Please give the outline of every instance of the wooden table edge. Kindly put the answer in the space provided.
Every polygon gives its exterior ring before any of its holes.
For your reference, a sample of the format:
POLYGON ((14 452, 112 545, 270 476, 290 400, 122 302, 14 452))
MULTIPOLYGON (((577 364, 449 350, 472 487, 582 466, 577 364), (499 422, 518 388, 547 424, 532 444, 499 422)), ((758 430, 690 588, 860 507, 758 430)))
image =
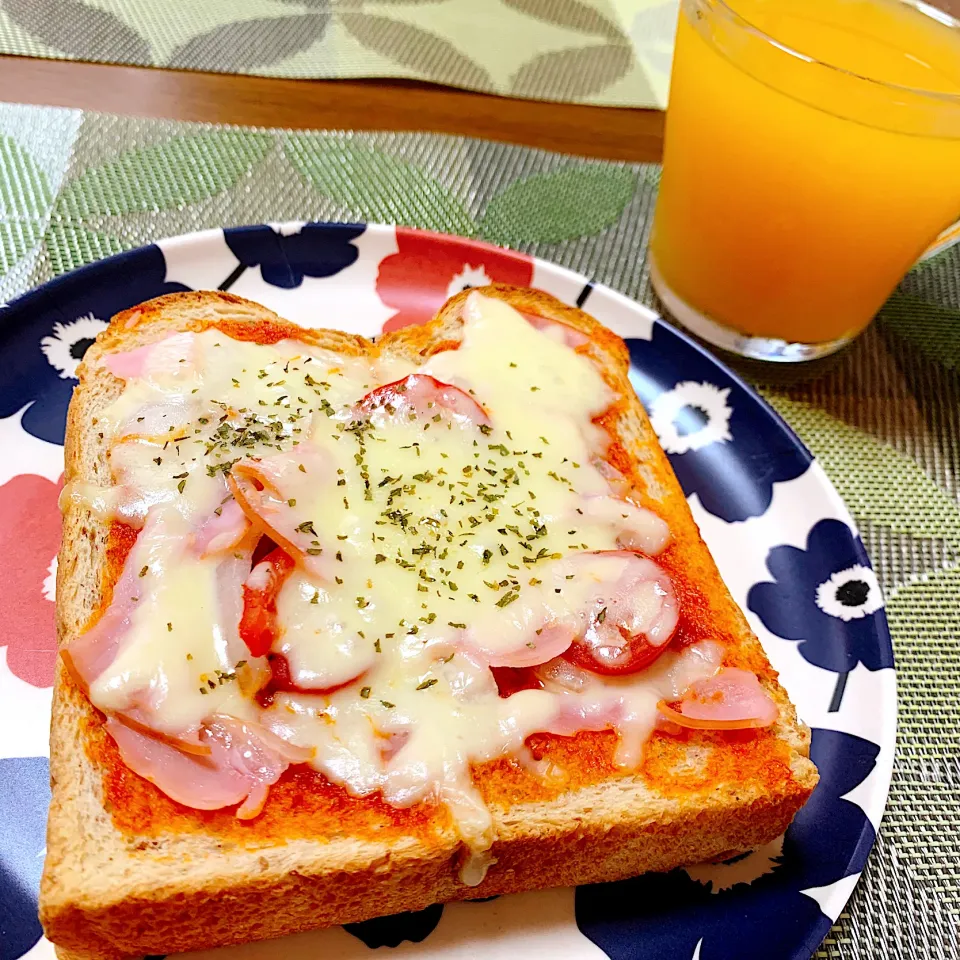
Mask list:
POLYGON ((496 140, 582 156, 625 161, 659 161, 662 149, 663 115, 659 110, 598 106, 517 99, 408 80, 382 79, 303 80, 176 70, 0 55, 0 100, 174 120, 286 128, 434 132, 496 140))

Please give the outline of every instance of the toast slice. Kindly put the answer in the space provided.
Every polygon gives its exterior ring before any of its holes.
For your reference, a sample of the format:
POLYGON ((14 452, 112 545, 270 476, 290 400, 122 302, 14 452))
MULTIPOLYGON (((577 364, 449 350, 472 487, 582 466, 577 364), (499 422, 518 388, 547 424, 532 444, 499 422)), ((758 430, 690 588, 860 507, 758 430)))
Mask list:
MULTIPOLYGON (((601 424, 611 438, 610 458, 632 486, 632 496, 667 520, 673 539, 663 562, 682 581, 681 602, 690 612, 692 629, 723 644, 724 664, 752 671, 779 708, 779 719, 767 729, 726 733, 686 731, 679 735, 653 734, 639 768, 625 773, 613 763, 618 736, 609 731, 529 738, 535 754, 565 772, 561 781, 546 783, 505 757, 474 767, 472 777, 493 814, 495 862, 479 886, 466 886, 457 876, 463 845, 445 810, 428 802, 398 810, 375 796, 358 798, 298 766, 286 771, 257 819, 239 822, 230 810, 200 811, 181 806, 125 767, 99 713, 60 663, 54 689, 51 741, 52 798, 40 906, 41 922, 62 959, 109 960, 240 943, 427 907, 433 903, 617 879, 727 857, 765 844, 782 833, 817 784, 817 772, 808 758, 809 737, 759 644, 721 579, 665 456, 627 378, 629 363, 624 343, 585 313, 538 291, 494 285, 479 291, 533 315, 562 323, 584 334, 579 350, 593 360, 618 399, 601 424)), ((124 385, 99 362, 104 355, 155 342, 175 332, 217 328, 233 338, 272 343, 286 336, 348 356, 394 357, 417 363, 461 343, 465 292, 450 299, 431 323, 390 333, 374 341, 333 331, 300 329, 258 305, 226 293, 193 292, 160 297, 116 316, 87 354, 69 411, 65 450, 67 483, 111 484, 106 446, 96 427, 98 415, 121 393, 124 385)), ((73 643, 108 601, 124 551, 115 529, 78 501, 66 500, 57 587, 57 620, 60 645, 73 643)))

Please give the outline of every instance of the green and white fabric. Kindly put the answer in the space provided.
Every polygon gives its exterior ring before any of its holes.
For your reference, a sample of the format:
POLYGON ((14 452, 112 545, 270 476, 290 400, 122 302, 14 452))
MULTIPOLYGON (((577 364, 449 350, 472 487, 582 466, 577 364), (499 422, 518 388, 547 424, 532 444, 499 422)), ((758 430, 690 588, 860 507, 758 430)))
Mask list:
POLYGON ((0 0, 0 53, 219 72, 298 78, 396 77, 424 80, 485 92, 529 98, 627 106, 665 106, 678 0, 204 0, 0 0))

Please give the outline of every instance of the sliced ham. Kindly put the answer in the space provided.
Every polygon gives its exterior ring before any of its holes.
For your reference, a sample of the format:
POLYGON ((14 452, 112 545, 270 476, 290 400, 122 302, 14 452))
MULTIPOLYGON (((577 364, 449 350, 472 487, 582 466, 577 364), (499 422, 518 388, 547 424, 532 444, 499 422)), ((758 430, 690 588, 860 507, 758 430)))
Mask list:
POLYGON ((103 360, 104 365, 114 376, 125 380, 137 378, 143 376, 146 362, 153 349, 154 344, 148 344, 123 353, 108 353, 103 360))
POLYGON ((121 575, 114 587, 112 601, 95 625, 61 649, 61 657, 74 680, 87 692, 93 683, 113 662, 130 627, 132 615, 141 599, 145 581, 137 573, 148 560, 150 539, 163 522, 159 513, 148 514, 144 528, 127 558, 121 575))
POLYGON ((675 708, 663 701, 658 706, 661 713, 669 720, 683 727, 710 729, 731 729, 760 728, 772 725, 779 717, 779 709, 762 687, 755 674, 736 668, 723 668, 715 676, 693 683, 675 708))
POLYGON ((665 521, 652 511, 640 506, 631 499, 635 494, 626 476, 605 458, 596 455, 591 461, 592 465, 608 483, 612 496, 587 498, 581 507, 587 515, 608 518, 621 528, 617 540, 622 549, 639 551, 654 557, 665 548, 670 538, 670 530, 665 521))
POLYGON ((192 366, 195 358, 195 334, 186 332, 172 335, 157 342, 149 344, 121 353, 109 353, 103 359, 103 363, 114 376, 126 380, 146 377, 155 372, 180 373, 184 367, 192 366))
POLYGON ((132 709, 124 713, 110 714, 111 718, 141 734, 158 740, 183 752, 199 756, 209 756, 211 752, 209 745, 200 741, 200 728, 185 733, 179 738, 150 728, 150 714, 148 710, 132 709))
POLYGON ((269 787, 276 782, 291 763, 305 762, 311 758, 312 751, 293 746, 257 724, 218 715, 204 726, 199 738, 210 750, 209 756, 201 756, 185 753, 171 744, 147 735, 109 716, 106 728, 117 744, 125 764, 136 773, 153 783, 175 801, 196 809, 210 810, 240 804, 235 814, 241 819, 250 819, 259 813, 266 799, 269 787))
POLYGON ((532 671, 547 693, 557 694, 557 713, 550 726, 550 732, 562 735, 573 735, 583 730, 615 729, 621 735, 617 750, 617 763, 628 767, 639 761, 646 741, 655 728, 675 734, 680 732, 680 727, 668 719, 660 708, 666 698, 675 699, 695 684, 709 682, 722 663, 723 648, 718 644, 706 641, 679 650, 672 650, 638 675, 629 677, 603 676, 581 668, 561 658, 539 666, 532 671))
POLYGON ((188 431, 188 427, 196 417, 196 409, 188 396, 174 395, 146 403, 117 425, 116 432, 121 443, 138 440, 162 447, 168 441, 181 439, 188 431))
POLYGON ((296 746, 282 739, 261 726, 226 716, 218 716, 205 726, 203 739, 210 745, 213 762, 222 770, 226 770, 248 787, 243 802, 236 812, 238 819, 251 819, 259 814, 267 797, 268 787, 276 782, 290 764, 307 762, 313 757, 313 750, 296 746))
POLYGON ((220 514, 214 512, 200 524, 195 535, 194 548, 202 557, 208 557, 234 549, 248 536, 251 526, 244 512, 234 497, 220 506, 220 514))
POLYGON ((428 419, 438 414, 459 425, 476 427, 489 425, 490 421, 486 410, 467 393, 454 385, 442 382, 427 374, 413 374, 403 379, 380 387, 370 392, 357 403, 355 409, 356 415, 374 420, 387 420, 428 419))
POLYGON ((546 623, 527 634, 529 639, 509 649, 495 649, 485 648, 481 639, 475 638, 472 644, 467 644, 473 649, 479 651, 484 661, 492 667, 502 667, 517 668, 531 667, 559 656, 567 650, 577 635, 577 626, 575 621, 561 623, 546 623))
POLYGON ((529 313, 521 312, 524 319, 537 329, 573 349, 589 344, 590 339, 587 335, 573 327, 558 321, 529 313))
POLYGON ((616 675, 634 673, 648 666, 665 651, 678 623, 678 605, 669 577, 655 562, 633 550, 581 553, 539 567, 538 584, 519 587, 517 599, 504 606, 494 622, 478 618, 460 632, 455 642, 463 649, 470 650, 490 667, 520 668, 536 666, 561 655, 582 667, 597 673, 616 675), (575 584, 577 606, 573 609, 557 596, 570 588, 571 579, 575 584))
POLYGON ((585 517, 606 522, 618 530, 617 542, 625 550, 638 551, 649 556, 655 556, 661 552, 669 541, 670 533, 668 525, 658 515, 627 500, 604 496, 584 498, 580 509, 585 517))
POLYGON ((401 730, 390 732, 382 733, 375 731, 375 735, 378 740, 381 761, 384 766, 388 765, 391 761, 407 743, 411 735, 410 730, 401 730))
POLYGON ((246 780, 221 769, 212 756, 200 757, 185 753, 169 743, 155 738, 122 723, 113 717, 108 717, 105 728, 117 744, 122 760, 131 770, 153 783, 173 800, 197 809, 216 809, 245 800, 253 787, 246 780))
POLYGON ((322 453, 310 444, 304 444, 294 449, 259 459, 245 458, 234 464, 228 480, 229 486, 240 508, 254 528, 267 536, 310 573, 322 580, 331 580, 330 562, 323 554, 322 532, 304 525, 302 514, 296 513, 290 503, 299 500, 303 503, 316 496, 317 486, 326 483, 335 483, 336 478, 322 453))
POLYGON ((594 456, 590 462, 607 482, 615 498, 622 500, 628 499, 633 491, 626 476, 606 459, 600 456, 594 456))
MULTIPOLYGON (((163 512, 158 510, 150 512, 145 526, 125 562, 123 570, 114 588, 112 602, 94 626, 69 644, 61 653, 66 667, 81 687, 87 692, 112 664, 127 641, 132 627, 134 612, 150 599, 146 589, 150 581, 141 575, 142 569, 153 566, 154 551, 162 552, 170 537, 165 534, 163 512)), ((243 607, 242 584, 249 571, 254 540, 250 534, 217 560, 215 568, 216 608, 211 611, 213 632, 224 645, 228 665, 243 663, 244 667, 239 677, 246 689, 258 689, 262 682, 267 660, 252 657, 239 637, 238 629, 243 607)), ((112 711, 130 728, 162 738, 174 745, 193 752, 206 752, 195 750, 197 729, 194 724, 188 729, 166 728, 159 734, 156 713, 164 697, 172 695, 161 674, 160 679, 145 683, 142 688, 128 690, 121 701, 112 704, 112 711)), ((178 538, 176 551, 166 559, 174 565, 188 554, 189 540, 178 538)))
POLYGON ((574 665, 562 657, 558 657, 532 668, 531 672, 543 688, 553 692, 572 693, 581 693, 590 686, 592 679, 590 674, 574 665))

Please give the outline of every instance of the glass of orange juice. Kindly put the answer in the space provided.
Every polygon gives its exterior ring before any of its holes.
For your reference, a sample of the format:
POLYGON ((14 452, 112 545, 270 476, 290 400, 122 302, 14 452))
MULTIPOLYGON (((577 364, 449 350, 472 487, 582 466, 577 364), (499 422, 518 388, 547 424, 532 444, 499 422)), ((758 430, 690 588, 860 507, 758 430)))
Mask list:
POLYGON ((902 0, 681 0, 666 127, 662 177, 651 239, 651 280, 664 305, 683 325, 714 345, 747 356, 784 362, 810 359, 836 351, 863 330, 923 250, 960 215, 960 23, 935 8, 902 0))

